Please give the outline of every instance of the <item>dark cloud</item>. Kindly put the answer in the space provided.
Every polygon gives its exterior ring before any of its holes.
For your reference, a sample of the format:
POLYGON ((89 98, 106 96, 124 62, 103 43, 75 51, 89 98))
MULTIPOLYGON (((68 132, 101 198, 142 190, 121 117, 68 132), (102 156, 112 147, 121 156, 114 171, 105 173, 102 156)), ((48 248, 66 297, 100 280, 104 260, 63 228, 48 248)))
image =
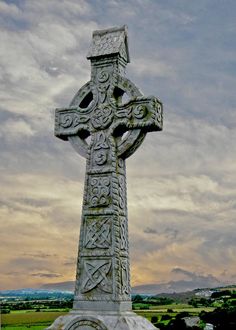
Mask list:
POLYGON ((167 228, 164 229, 164 234, 165 234, 167 238, 172 239, 176 239, 179 232, 177 229, 167 228))
POLYGON ((47 269, 49 264, 49 263, 46 258, 45 260, 44 258, 40 259, 32 257, 33 258, 25 257, 21 257, 17 258, 14 258, 9 261, 9 265, 12 267, 20 269, 27 271, 33 270, 38 269, 36 270, 43 269, 47 269))
POLYGON ((174 274, 178 274, 186 276, 188 279, 194 281, 195 283, 199 283, 199 288, 202 285, 206 286, 208 284, 212 285, 218 283, 216 284, 220 284, 220 282, 217 278, 210 274, 206 275, 201 275, 194 272, 188 271, 184 269, 176 267, 177 268, 172 269, 172 273, 174 274))
POLYGON ((65 266, 70 266, 68 267, 72 266, 75 266, 76 264, 75 260, 74 262, 66 262, 62 264, 65 266))
POLYGON ((154 229, 156 228, 147 227, 145 228, 144 228, 143 232, 147 234, 163 235, 167 237, 169 239, 176 239, 177 236, 179 231, 177 229, 169 228, 162 228, 159 230, 154 229))
POLYGON ((16 114, 12 114, 12 112, 8 111, 7 111, 3 108, 0 106, 0 121, 3 122, 13 118, 17 119, 22 118, 20 119, 25 119, 25 117, 21 115, 16 114))
POLYGON ((55 278, 62 277, 62 276, 61 274, 49 273, 31 273, 33 274, 29 274, 34 277, 49 278, 55 278))
POLYGON ((157 230, 149 227, 147 227, 144 229, 144 233, 149 234, 157 234, 157 230))
POLYGON ((51 205, 50 204, 50 201, 45 199, 42 199, 38 200, 40 199, 26 198, 18 198, 20 199, 15 199, 16 202, 23 204, 29 205, 37 208, 41 208, 47 206, 51 205))
POLYGON ((181 217, 183 216, 185 217, 190 215, 192 215, 190 214, 194 212, 185 211, 187 210, 169 209, 161 210, 157 208, 154 208, 149 211, 151 212, 155 215, 163 215, 170 216, 174 214, 181 217))
POLYGON ((68 267, 72 266, 76 267, 76 260, 78 260, 74 257, 70 257, 65 259, 67 260, 62 264, 65 266, 70 266, 68 267))
POLYGON ((21 275, 22 273, 21 272, 13 271, 12 272, 8 272, 3 274, 7 276, 11 276, 15 277, 16 275, 16 277, 21 275))
POLYGON ((50 254, 41 252, 37 252, 35 253, 23 253, 23 256, 31 257, 35 258, 39 258, 39 259, 43 258, 43 259, 45 258, 49 258, 54 257, 52 258, 59 256, 56 254, 50 254))

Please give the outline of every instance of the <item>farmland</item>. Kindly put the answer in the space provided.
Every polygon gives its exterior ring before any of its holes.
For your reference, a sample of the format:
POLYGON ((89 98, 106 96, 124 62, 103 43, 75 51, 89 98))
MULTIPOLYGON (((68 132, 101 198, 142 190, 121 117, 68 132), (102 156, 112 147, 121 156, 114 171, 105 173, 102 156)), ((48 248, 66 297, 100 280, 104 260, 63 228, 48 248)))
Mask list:
POLYGON ((51 324, 58 316, 67 314, 67 312, 59 311, 61 312, 34 312, 22 311, 20 312, 7 314, 3 314, 2 317, 2 328, 5 329, 9 330, 14 327, 14 330, 29 329, 33 329, 38 330, 43 329, 47 326, 51 324))
MULTIPOLYGON (((68 314, 63 310, 55 312, 51 311, 38 312, 32 311, 24 311, 24 310, 2 315, 2 328, 6 330, 27 330, 25 329, 39 330, 43 329, 51 324, 58 316, 68 314)), ((199 315, 197 314, 205 308, 187 308, 184 306, 176 304, 175 306, 157 306, 157 308, 153 308, 150 310, 140 310, 136 311, 137 314, 142 316, 150 320, 150 321, 154 319, 160 320, 167 317, 167 321, 168 320, 175 318, 178 313, 188 310, 190 315, 199 315), (169 308, 170 307, 174 308, 171 312, 169 308)), ((213 310, 212 308, 210 309, 209 308, 206 310, 213 310)))
MULTIPOLYGON (((191 292, 183 295, 161 296, 154 296, 136 295, 132 297, 132 301, 133 311, 139 315, 145 317, 161 330, 192 329, 185 325, 185 319, 197 320, 197 324, 194 329, 204 329, 206 323, 211 323, 215 325, 215 330, 224 330, 227 324, 227 330, 235 330, 236 326, 236 290, 220 290, 212 293, 207 297, 191 292)), ((17 297, 8 299, 3 297, 1 303, 1 325, 3 330, 39 330, 44 329, 51 324, 58 317, 66 314, 72 309, 72 296, 56 298, 54 296, 47 299, 41 296, 41 299, 17 297)))

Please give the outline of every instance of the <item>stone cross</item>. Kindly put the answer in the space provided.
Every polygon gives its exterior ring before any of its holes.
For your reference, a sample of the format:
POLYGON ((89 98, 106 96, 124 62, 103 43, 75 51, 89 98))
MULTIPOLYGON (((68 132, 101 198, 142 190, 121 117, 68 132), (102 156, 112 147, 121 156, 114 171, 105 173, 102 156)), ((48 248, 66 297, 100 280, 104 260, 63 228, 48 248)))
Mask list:
POLYGON ((144 97, 136 86, 125 77, 125 68, 129 60, 129 55, 127 37, 127 27, 123 27, 104 30, 94 31, 92 44, 87 57, 91 62, 91 80, 84 85, 75 96, 68 108, 56 109, 55 130, 55 135, 64 140, 68 140, 79 154, 87 160, 79 248, 76 284, 74 302, 74 310, 95 311, 128 311, 132 310, 131 298, 127 209, 125 159, 133 154, 143 141, 147 132, 162 130, 162 103, 154 96, 144 97))

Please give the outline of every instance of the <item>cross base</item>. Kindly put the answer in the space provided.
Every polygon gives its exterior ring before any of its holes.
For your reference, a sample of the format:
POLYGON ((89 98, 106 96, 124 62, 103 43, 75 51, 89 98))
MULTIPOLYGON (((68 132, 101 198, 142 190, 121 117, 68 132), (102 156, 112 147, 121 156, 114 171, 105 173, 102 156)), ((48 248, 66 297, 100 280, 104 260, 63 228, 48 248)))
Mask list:
POLYGON ((46 328, 46 330, 158 330, 153 324, 146 319, 138 315, 133 312, 123 312, 119 313, 115 312, 106 312, 102 311, 98 312, 72 310, 68 315, 58 317, 50 327, 46 328))
POLYGON ((132 309, 132 305, 130 301, 117 302, 115 301, 108 301, 104 302, 98 301, 86 301, 74 300, 73 307, 74 310, 85 311, 93 311, 97 312, 101 311, 101 304, 103 304, 103 308, 102 309, 104 313, 109 312, 115 312, 119 313, 129 311, 133 310, 132 309))

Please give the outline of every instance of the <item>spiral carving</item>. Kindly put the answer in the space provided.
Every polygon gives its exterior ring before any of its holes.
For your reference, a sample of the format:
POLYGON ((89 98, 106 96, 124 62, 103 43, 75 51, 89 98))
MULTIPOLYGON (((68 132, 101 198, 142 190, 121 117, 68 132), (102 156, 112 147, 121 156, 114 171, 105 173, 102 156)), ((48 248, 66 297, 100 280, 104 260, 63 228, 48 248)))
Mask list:
POLYGON ((73 117, 69 114, 64 114, 66 115, 62 115, 60 118, 60 124, 63 128, 67 128, 71 126, 73 122, 73 117))
POLYGON ((147 109, 145 105, 138 105, 133 111, 134 117, 138 119, 141 119, 145 117, 147 113, 147 109))

